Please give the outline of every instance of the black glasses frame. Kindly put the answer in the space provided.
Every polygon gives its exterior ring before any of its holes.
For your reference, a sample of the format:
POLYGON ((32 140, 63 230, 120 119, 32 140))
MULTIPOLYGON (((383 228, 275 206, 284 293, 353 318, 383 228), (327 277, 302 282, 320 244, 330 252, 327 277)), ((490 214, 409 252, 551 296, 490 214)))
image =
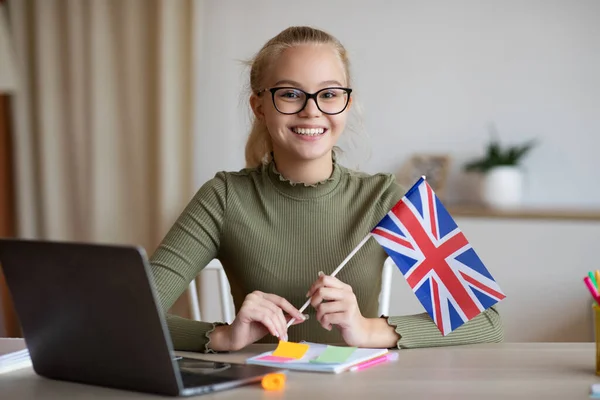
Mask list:
POLYGON ((309 93, 301 89, 294 87, 275 87, 271 88, 266 88, 261 90, 257 92, 257 97, 267 90, 271 92, 272 101, 275 108, 279 113, 286 115, 291 115, 300 113, 305 108, 307 104, 309 99, 313 99, 318 109, 323 113, 329 115, 336 115, 342 113, 347 107, 349 103, 352 90, 351 88, 339 87, 329 87, 321 89, 314 93, 309 93), (304 103, 300 109, 296 112, 290 113, 283 112, 277 108, 276 102, 274 97, 277 90, 281 90, 282 89, 290 89, 299 91, 305 94, 305 99, 304 103), (347 95, 346 102, 344 106, 340 112, 331 113, 324 111, 320 108, 319 103, 317 99, 318 94, 324 91, 333 89, 336 89, 345 91, 347 95))

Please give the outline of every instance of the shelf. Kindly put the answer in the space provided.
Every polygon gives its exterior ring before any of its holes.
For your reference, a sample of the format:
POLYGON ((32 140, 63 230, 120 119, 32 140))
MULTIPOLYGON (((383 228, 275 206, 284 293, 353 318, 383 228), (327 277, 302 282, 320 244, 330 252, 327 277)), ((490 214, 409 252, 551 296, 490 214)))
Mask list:
POLYGON ((517 209, 496 209, 478 205, 448 205, 447 209, 453 217, 464 217, 483 218, 506 219, 553 220, 588 221, 600 221, 600 208, 596 209, 586 209, 548 208, 543 208, 525 207, 517 209))

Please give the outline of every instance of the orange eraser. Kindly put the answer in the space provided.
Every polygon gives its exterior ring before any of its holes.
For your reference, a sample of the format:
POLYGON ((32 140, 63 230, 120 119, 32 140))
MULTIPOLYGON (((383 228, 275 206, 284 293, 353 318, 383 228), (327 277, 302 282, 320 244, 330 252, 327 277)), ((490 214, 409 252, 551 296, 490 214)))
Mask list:
POLYGON ((262 387, 266 390, 280 390, 285 387, 286 377, 285 373, 271 373, 264 376, 261 382, 262 387))

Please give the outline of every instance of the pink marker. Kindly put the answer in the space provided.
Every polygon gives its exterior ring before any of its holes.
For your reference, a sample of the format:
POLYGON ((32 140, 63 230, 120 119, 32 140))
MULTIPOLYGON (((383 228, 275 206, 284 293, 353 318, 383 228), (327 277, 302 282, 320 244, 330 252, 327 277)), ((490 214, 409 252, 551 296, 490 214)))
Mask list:
POLYGON ((398 356, 398 352, 392 352, 364 362, 350 368, 350 371, 359 371, 384 362, 397 360, 398 356))
POLYGON ((600 305, 600 300, 598 292, 595 287, 593 283, 591 282, 590 278, 586 276, 583 280, 591 294, 596 303, 600 305))

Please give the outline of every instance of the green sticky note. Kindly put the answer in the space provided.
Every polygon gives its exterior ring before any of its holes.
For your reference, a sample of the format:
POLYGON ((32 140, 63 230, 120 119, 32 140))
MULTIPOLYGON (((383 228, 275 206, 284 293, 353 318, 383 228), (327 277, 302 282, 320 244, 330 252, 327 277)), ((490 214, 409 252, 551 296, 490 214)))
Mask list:
POLYGON ((309 362, 316 363, 322 363, 333 364, 342 363, 346 361, 352 354, 356 349, 356 347, 344 347, 333 346, 329 346, 315 359, 309 362))

